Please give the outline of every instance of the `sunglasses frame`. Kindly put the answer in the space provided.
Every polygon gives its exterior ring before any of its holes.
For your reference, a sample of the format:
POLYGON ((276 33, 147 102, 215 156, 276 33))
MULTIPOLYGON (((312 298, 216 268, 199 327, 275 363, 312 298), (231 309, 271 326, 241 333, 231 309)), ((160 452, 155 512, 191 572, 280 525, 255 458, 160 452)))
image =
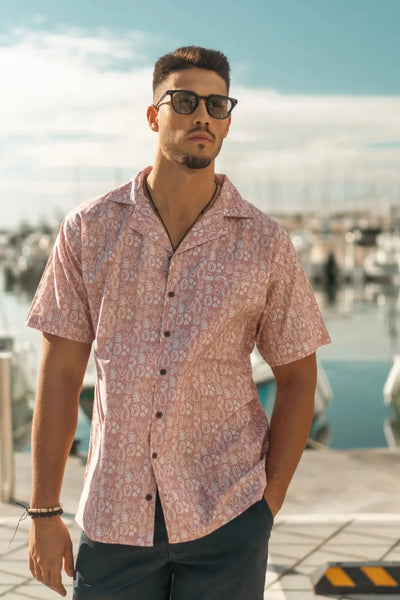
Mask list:
POLYGON ((177 89, 179 90, 168 90, 162 94, 157 103, 153 105, 155 108, 159 108, 160 103, 168 94, 171 98, 171 105, 174 110, 177 114, 184 115, 189 115, 194 113, 198 106, 201 99, 204 99, 205 101, 207 111, 210 116, 215 119, 222 120, 228 118, 234 108, 238 102, 238 100, 230 97, 219 94, 211 94, 207 96, 198 95, 198 94, 190 90, 177 89), (177 111, 174 105, 173 100, 173 95, 178 92, 185 92, 192 95, 196 98, 197 102, 192 111, 187 113, 182 113, 177 111), (216 98, 221 98, 226 99, 230 101, 232 105, 230 109, 224 117, 217 117, 212 114, 209 109, 208 102, 211 98, 216 98))

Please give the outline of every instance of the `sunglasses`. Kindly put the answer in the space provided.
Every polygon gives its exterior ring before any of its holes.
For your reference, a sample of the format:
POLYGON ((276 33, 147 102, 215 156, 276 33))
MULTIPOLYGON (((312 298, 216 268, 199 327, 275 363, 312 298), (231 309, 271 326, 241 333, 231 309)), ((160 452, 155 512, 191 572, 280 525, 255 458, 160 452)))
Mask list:
POLYGON ((236 99, 221 95, 216 94, 212 94, 208 96, 203 96, 199 95, 194 92, 185 90, 167 90, 160 98, 154 106, 158 108, 162 100, 167 96, 171 96, 171 104, 175 112, 179 114, 186 115, 192 114, 197 109, 200 99, 204 99, 205 101, 207 111, 210 116, 216 119, 226 119, 230 114, 238 102, 236 99))

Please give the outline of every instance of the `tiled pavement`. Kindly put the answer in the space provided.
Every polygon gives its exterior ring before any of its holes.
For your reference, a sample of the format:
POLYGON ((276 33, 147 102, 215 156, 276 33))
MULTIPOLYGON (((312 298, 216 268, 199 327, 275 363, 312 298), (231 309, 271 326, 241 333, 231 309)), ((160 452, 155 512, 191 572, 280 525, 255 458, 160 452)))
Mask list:
MULTIPOLYGON (((400 595, 378 595, 319 596, 315 594, 310 575, 328 562, 343 561, 383 561, 400 562, 400 533, 399 474, 400 452, 348 453, 311 454, 306 455, 291 487, 284 509, 276 519, 270 543, 270 557, 264 599, 269 600, 310 600, 316 598, 351 600, 385 599, 392 600, 400 595), (338 473, 343 487, 339 493, 337 487, 338 473), (344 471, 350 474, 346 483, 344 471)), ((28 519, 21 522, 13 543, 9 544, 23 509, 13 505, 0 503, 0 597, 9 600, 54 599, 60 596, 33 580, 27 565, 27 536, 30 523, 28 519)), ((78 459, 70 459, 67 466, 63 497, 65 516, 76 549, 80 533, 73 519, 76 508, 84 466, 78 459)), ((29 456, 18 455, 16 468, 18 499, 26 503, 29 490, 29 456)), ((64 575, 64 583, 71 599, 72 581, 64 575)))
MULTIPOLYGON (((270 558, 264 599, 269 600, 310 600, 314 598, 369 599, 369 595, 331 596, 319 596, 315 594, 310 576, 315 570, 330 561, 400 561, 400 515, 384 516, 376 515, 330 516, 290 516, 277 519, 270 542, 270 558)), ((30 523, 26 520, 21 522, 14 540, 9 546, 18 519, 16 515, 0 519, 0 597, 8 600, 53 599, 57 597, 55 593, 39 584, 32 578, 27 565, 27 535, 30 523)), ((79 538, 79 529, 70 516, 66 521, 70 529, 75 548, 79 538)), ((64 576, 64 584, 67 588, 69 599, 72 594, 72 581, 64 576)), ((11 512, 20 514, 21 510, 12 508, 11 512)), ((386 596, 393 600, 394 595, 386 596)), ((382 600, 385 596, 378 596, 382 600)))
MULTIPOLYGON (((385 595, 373 596, 363 594, 320 596, 315 594, 310 575, 327 563, 347 561, 352 562, 379 561, 391 562, 400 561, 400 515, 349 515, 294 516, 278 518, 271 537, 270 550, 270 564, 267 576, 266 590, 264 598, 268 600, 309 600, 316 598, 356 599, 379 598, 383 600, 385 595)), ((394 594, 386 596, 393 600, 394 594)))

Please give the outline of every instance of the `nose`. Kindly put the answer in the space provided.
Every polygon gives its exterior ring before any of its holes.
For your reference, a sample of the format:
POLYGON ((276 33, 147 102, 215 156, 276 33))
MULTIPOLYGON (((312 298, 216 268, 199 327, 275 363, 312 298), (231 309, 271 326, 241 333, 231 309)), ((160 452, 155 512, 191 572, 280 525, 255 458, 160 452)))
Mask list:
POLYGON ((200 97, 199 102, 199 103, 197 107, 192 116, 194 124, 205 124, 209 125, 210 123, 210 116, 207 111, 205 99, 201 98, 200 97))

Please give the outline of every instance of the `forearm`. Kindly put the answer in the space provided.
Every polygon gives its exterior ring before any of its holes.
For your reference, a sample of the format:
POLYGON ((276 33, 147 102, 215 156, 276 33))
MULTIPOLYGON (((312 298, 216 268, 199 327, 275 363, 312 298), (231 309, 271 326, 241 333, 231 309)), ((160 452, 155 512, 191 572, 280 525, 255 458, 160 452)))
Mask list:
POLYGON ((297 392, 297 398, 289 388, 276 397, 274 412, 271 419, 270 439, 266 466, 267 486, 279 507, 283 502, 287 489, 298 464, 306 444, 313 417, 313 400, 305 399, 297 392), (286 411, 284 407, 286 403, 290 404, 291 411, 286 411))
POLYGON ((284 383, 277 382, 277 392, 273 412, 271 417, 269 445, 266 466, 267 486, 265 496, 270 503, 273 512, 277 512, 282 504, 288 487, 302 455, 306 444, 313 418, 316 375, 315 357, 310 357, 304 360, 303 369, 284 383))
MULTIPOLYGON (((65 466, 76 429, 79 404, 79 396, 90 352, 90 344, 77 342, 45 333, 43 337, 43 346, 33 424, 32 439, 32 483, 31 508, 52 508, 58 505, 65 466)), ((67 594, 61 579, 62 564, 67 574, 72 577, 74 572, 72 544, 68 529, 59 515, 48 518, 36 518, 32 520, 29 538, 29 567, 35 578, 63 596, 67 594)))
POLYGON ((34 414, 32 434, 32 485, 31 506, 38 507, 47 507, 56 506, 60 499, 60 492, 66 463, 76 430, 80 389, 68 382, 43 375, 39 381, 39 385, 34 414))
POLYGON ((79 396, 90 349, 89 345, 75 345, 71 347, 72 342, 44 334, 43 351, 39 375, 37 396, 35 406, 32 434, 32 483, 31 506, 36 507, 49 507, 56 506, 60 499, 60 492, 66 463, 76 430, 79 405, 79 396), (75 364, 71 364, 74 359, 75 364))
MULTIPOLYGON (((32 437, 32 482, 31 507, 40 508, 51 508, 58 506, 65 466, 77 424, 77 420, 79 389, 60 374, 52 373, 42 364, 35 408, 32 437)), ((68 576, 73 576, 73 553, 71 539, 67 528, 59 516, 53 516, 49 518, 37 518, 32 520, 29 538, 29 566, 34 577, 62 595, 67 595, 61 580, 62 563, 68 576)))

